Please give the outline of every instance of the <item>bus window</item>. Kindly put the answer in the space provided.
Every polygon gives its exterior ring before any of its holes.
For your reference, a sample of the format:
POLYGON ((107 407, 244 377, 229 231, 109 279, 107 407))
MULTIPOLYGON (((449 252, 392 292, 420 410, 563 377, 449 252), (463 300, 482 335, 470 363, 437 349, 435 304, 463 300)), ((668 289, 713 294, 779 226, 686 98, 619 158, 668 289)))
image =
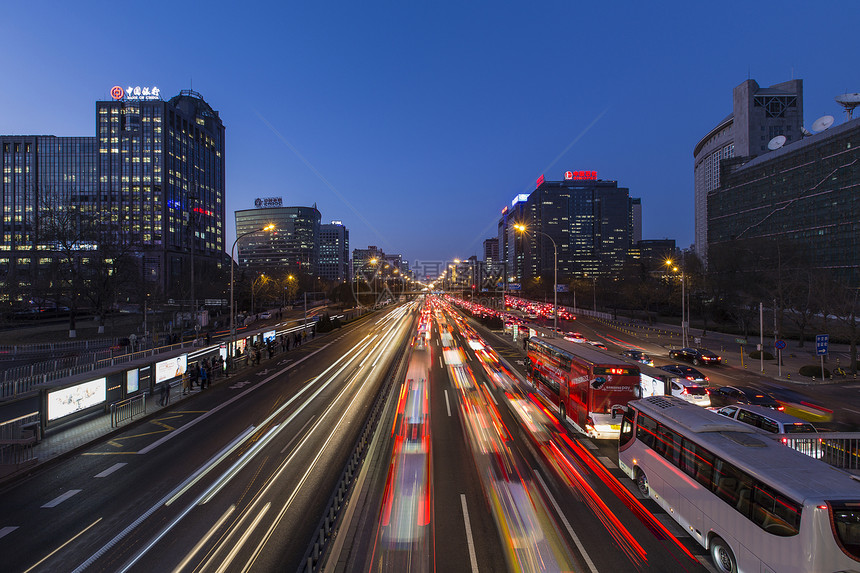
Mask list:
POLYGON ((716 495, 745 516, 749 516, 752 487, 752 479, 747 475, 734 466, 718 458, 715 464, 714 483, 716 495))
POLYGON ((681 436, 661 424, 658 427, 654 449, 671 463, 676 466, 680 466, 681 440, 681 436))
POLYGON ((684 444, 682 458, 682 468, 685 472, 702 485, 711 490, 713 475, 714 455, 686 438, 684 444))
POLYGON ((856 559, 860 559, 860 505, 856 502, 831 502, 829 505, 833 523, 840 546, 846 553, 856 559))
POLYGON ((638 417, 637 439, 647 446, 653 448, 654 446, 657 429, 657 423, 651 418, 640 413, 638 417))
POLYGON ((634 438, 633 423, 635 412, 630 407, 625 410, 621 424, 619 442, 619 447, 622 447, 630 442, 634 438))
POLYGON ((771 488, 758 482, 755 489, 754 500, 754 508, 752 519, 759 527, 772 534, 782 536, 793 536, 799 533, 801 506, 777 493, 771 488))

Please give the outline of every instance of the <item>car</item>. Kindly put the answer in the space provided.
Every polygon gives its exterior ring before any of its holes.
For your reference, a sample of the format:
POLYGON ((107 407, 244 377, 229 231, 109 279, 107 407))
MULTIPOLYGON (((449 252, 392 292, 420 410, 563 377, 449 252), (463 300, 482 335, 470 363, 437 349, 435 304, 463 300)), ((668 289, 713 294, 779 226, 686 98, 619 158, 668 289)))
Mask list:
POLYGON ((754 388, 743 386, 724 386, 716 389, 711 389, 710 393, 712 406, 719 407, 736 404, 756 405, 777 410, 783 411, 784 407, 771 395, 766 392, 758 390, 754 388))
POLYGON ((672 395, 705 408, 710 407, 711 405, 710 397, 706 387, 682 378, 675 378, 670 381, 671 387, 672 395))
POLYGON ((587 341, 590 345, 594 346, 603 350, 607 350, 607 349, 606 345, 602 342, 598 341, 587 341))
POLYGON ((672 364, 658 367, 660 369, 692 382, 704 383, 709 381, 708 377, 704 375, 699 371, 692 367, 680 364, 672 364))
POLYGON ((721 363, 721 357, 706 349, 702 348, 692 348, 689 347, 676 350, 670 350, 669 354, 669 358, 675 360, 681 360, 690 362, 694 365, 716 365, 721 363))
POLYGON ((791 435, 792 439, 782 438, 783 443, 805 454, 819 459, 823 457, 823 450, 820 439, 815 438, 805 439, 798 439, 797 434, 818 434, 817 428, 807 421, 774 409, 755 405, 735 404, 719 408, 716 413, 755 427, 772 434, 791 435))
POLYGON ((637 362, 650 366, 654 366, 653 360, 650 356, 640 350, 630 349, 622 351, 621 355, 627 358, 629 358, 637 362))
POLYGON ((580 333, 576 332, 568 332, 564 337, 564 339, 573 342, 582 343, 587 341, 586 337, 580 333))
POLYGON ((271 313, 267 311, 265 312, 260 313, 259 318, 262 319, 270 319, 272 315, 271 314, 271 313))

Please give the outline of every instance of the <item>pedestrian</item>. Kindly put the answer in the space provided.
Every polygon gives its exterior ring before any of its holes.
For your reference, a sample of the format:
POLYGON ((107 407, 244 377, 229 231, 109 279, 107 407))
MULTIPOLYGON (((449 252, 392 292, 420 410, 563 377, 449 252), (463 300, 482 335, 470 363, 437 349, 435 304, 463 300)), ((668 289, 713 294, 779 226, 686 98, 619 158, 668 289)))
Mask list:
POLYGON ((285 335, 285 345, 286 351, 289 351, 290 345, 290 337, 285 335))
POLYGON ((201 391, 208 386, 208 368, 205 366, 201 368, 200 375, 200 387, 201 391))
POLYGON ((198 361, 191 370, 191 379, 190 388, 193 389, 195 384, 199 384, 200 369, 200 365, 198 361))
POLYGON ((162 383, 160 399, 160 406, 166 406, 169 402, 170 387, 169 382, 166 381, 162 383))
POLYGON ((185 373, 186 374, 182 374, 182 395, 185 395, 191 392, 190 378, 189 374, 185 373))

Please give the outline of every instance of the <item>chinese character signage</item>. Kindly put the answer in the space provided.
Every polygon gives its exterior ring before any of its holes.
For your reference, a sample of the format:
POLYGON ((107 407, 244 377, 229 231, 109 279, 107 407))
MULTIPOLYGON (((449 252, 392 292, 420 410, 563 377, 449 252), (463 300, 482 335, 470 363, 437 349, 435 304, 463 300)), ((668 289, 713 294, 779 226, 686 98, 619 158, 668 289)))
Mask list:
POLYGON ((270 197, 266 198, 259 198, 255 199, 255 206, 258 208, 282 207, 283 202, 281 197, 270 197))
POLYGON ((597 175, 596 171, 566 171, 563 178, 567 181, 572 180, 597 180, 597 175))
POLYGON ((140 101, 161 100, 159 87, 152 87, 130 86, 124 89, 121 86, 117 85, 110 90, 111 97, 115 100, 140 101))

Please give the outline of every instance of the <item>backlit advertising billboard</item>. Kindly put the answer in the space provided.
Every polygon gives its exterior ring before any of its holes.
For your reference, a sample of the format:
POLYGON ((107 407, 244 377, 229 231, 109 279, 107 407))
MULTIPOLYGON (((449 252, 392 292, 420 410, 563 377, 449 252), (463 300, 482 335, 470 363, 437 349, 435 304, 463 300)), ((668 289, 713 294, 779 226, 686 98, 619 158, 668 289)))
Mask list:
POLYGON ((49 422, 106 402, 106 392, 107 378, 101 378, 47 393, 47 409, 49 422))
POLYGON ((155 384, 159 384, 165 381, 182 376, 187 371, 187 353, 155 364, 155 384))

